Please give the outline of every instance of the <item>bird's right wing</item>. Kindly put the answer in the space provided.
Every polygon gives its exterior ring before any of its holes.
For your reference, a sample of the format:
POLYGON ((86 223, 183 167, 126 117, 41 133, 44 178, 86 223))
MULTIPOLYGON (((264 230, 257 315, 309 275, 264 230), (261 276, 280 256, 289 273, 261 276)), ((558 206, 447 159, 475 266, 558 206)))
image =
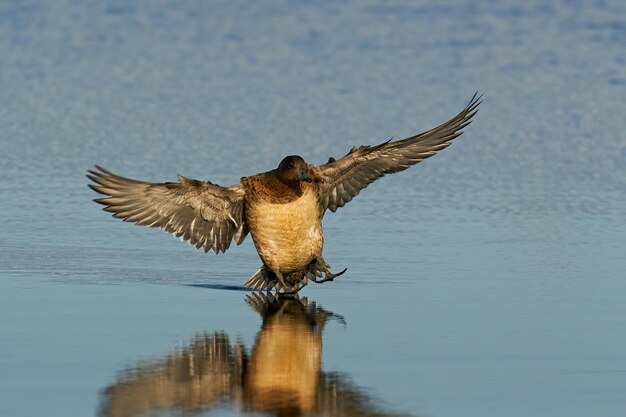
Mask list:
POLYGON ((322 372, 319 377, 318 381, 315 411, 315 416, 334 417, 412 417, 412 415, 398 411, 384 409, 385 403, 369 395, 367 390, 355 384, 347 374, 339 372, 322 372))
POLYGON ((240 343, 231 344, 227 335, 223 332, 196 335, 190 344, 184 346, 162 360, 140 362, 134 367, 129 368, 119 374, 116 382, 103 390, 99 415, 103 417, 135 417, 159 415, 178 415, 187 416, 205 414, 211 409, 222 405, 228 401, 233 402, 242 397, 242 388, 245 369, 246 351, 240 343))
POLYGON ((103 210, 113 213, 114 217, 141 225, 160 228, 182 239, 199 248, 203 248, 206 252, 211 249, 216 253, 225 252, 229 247, 233 238, 237 244, 241 244, 248 232, 244 214, 244 200, 245 192, 240 185, 224 187, 211 183, 186 178, 179 175, 179 183, 152 183, 134 180, 119 176, 96 165, 97 171, 90 171, 87 177, 97 184, 89 184, 89 187, 106 197, 93 200, 106 206, 103 210))

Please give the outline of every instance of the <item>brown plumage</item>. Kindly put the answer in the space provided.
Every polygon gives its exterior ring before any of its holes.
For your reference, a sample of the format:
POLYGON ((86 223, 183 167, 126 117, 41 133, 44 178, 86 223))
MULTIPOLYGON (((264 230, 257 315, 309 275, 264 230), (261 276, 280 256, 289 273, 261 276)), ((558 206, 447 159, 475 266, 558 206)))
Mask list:
POLYGON ((88 186, 107 197, 94 200, 105 206, 104 210, 125 221, 152 227, 159 227, 205 251, 225 252, 233 240, 239 245, 249 232, 264 265, 245 284, 254 290, 271 289, 286 292, 296 292, 312 280, 317 283, 332 280, 343 273, 332 274, 322 255, 323 243, 322 218, 328 208, 333 212, 350 201, 372 182, 384 175, 401 171, 433 155, 450 145, 450 141, 459 136, 475 114, 481 98, 475 94, 466 107, 456 116, 447 122, 433 129, 400 141, 388 141, 378 145, 355 148, 338 160, 330 158, 327 164, 319 166, 308 164, 299 156, 288 156, 273 170, 241 179, 241 184, 224 187, 211 183, 179 177, 177 183, 149 183, 121 177, 98 166, 86 176, 96 183, 88 186))

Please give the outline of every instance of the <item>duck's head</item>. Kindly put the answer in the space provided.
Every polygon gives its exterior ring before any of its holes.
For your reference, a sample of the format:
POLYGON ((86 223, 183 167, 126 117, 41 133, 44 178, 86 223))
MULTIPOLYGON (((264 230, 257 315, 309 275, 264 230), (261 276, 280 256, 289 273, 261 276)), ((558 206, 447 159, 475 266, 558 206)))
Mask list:
POLYGON ((304 159, 296 155, 292 155, 284 158, 279 165, 277 170, 278 178, 283 182, 289 184, 304 182, 312 182, 313 180, 310 175, 308 170, 308 166, 304 159))

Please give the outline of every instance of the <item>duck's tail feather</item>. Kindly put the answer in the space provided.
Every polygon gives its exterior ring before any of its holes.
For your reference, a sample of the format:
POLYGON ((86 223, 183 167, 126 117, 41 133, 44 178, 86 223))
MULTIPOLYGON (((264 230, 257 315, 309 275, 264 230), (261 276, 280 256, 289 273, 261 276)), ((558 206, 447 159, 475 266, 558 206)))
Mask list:
POLYGON ((264 266, 262 266, 253 274, 245 284, 245 287, 254 290, 252 291, 262 290, 266 288, 269 282, 266 271, 264 266))
POLYGON ((277 292, 284 288, 283 287, 280 282, 276 279, 275 274, 269 273, 265 266, 263 265, 253 274, 245 284, 245 287, 253 290, 254 291, 259 291, 275 289, 277 292))

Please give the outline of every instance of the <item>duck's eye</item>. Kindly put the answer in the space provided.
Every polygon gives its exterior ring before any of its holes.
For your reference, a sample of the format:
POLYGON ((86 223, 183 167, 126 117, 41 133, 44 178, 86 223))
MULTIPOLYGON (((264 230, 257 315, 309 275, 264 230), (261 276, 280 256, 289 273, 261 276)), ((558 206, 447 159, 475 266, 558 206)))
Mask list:
POLYGON ((289 169, 293 169, 295 167, 295 163, 292 161, 288 163, 288 167, 289 169))

